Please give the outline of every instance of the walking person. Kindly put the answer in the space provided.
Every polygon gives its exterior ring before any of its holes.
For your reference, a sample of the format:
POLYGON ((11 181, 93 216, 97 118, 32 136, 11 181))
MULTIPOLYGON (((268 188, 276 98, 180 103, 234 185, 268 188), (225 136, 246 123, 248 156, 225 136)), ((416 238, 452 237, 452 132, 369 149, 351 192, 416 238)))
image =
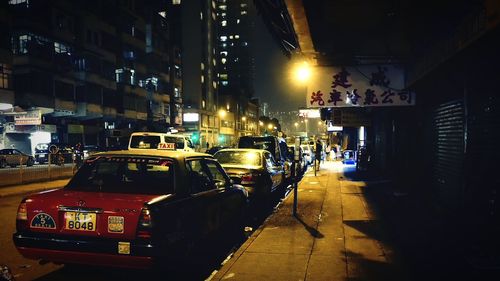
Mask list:
POLYGON ((322 156, 323 147, 321 142, 319 138, 318 138, 315 144, 315 170, 316 168, 316 162, 317 164, 317 170, 319 170, 319 168, 322 156))

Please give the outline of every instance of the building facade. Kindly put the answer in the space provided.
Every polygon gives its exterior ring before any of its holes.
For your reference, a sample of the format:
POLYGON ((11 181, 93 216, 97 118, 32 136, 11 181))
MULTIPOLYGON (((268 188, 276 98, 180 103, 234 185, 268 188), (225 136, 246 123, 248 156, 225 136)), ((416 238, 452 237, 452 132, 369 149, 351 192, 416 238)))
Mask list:
POLYGON ((183 1, 181 5, 182 9, 182 43, 183 53, 184 91, 185 97, 184 104, 186 133, 191 134, 193 142, 199 149, 206 148, 207 144, 211 146, 218 144, 219 132, 219 120, 217 104, 218 100, 216 75, 215 40, 216 11, 211 1, 205 0, 198 0, 194 1, 183 1))
POLYGON ((14 100, 3 94, 0 103, 7 104, 3 114, 3 146, 23 147, 24 151, 30 153, 37 143, 55 141, 74 144, 78 142, 109 147, 125 145, 131 132, 135 130, 164 130, 182 125, 181 114, 182 73, 179 43, 173 35, 176 29, 175 10, 171 3, 127 0, 117 1, 50 1, 29 1, 15 0, 1 5, 0 12, 10 17, 0 17, 8 23, 2 27, 0 51, 0 62, 8 67, 2 67, 3 76, 9 75, 7 89, 13 92, 14 100), (24 117, 17 109, 30 115, 31 119, 24 117), (6 33, 11 46, 6 46, 6 33), (26 119, 31 121, 22 123, 17 121, 26 119))

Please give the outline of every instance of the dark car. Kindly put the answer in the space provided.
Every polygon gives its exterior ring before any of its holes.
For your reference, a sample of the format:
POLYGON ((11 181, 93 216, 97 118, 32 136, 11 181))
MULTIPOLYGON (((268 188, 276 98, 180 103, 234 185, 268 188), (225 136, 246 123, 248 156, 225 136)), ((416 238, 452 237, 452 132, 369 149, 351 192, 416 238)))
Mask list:
POLYGON ((11 167, 15 167, 19 165, 33 166, 34 162, 35 162, 33 156, 27 154, 20 151, 16 149, 1 149, 0 152, 0 168, 4 168, 8 165, 11 167))
POLYGON ((156 265, 163 266, 170 261, 181 259, 206 238, 216 236, 227 227, 237 226, 246 207, 247 193, 242 186, 234 185, 221 166, 212 156, 200 153, 159 150, 119 151, 98 153, 90 156, 64 188, 25 197, 19 205, 16 222, 16 232, 13 236, 14 243, 20 253, 27 258, 63 263, 135 268, 150 268, 156 265))
POLYGON ((40 143, 35 146, 35 159, 39 164, 43 164, 48 163, 50 157, 51 163, 61 164, 62 163, 71 163, 73 160, 73 149, 71 145, 64 143, 40 143))
POLYGON ((291 163, 287 159, 287 146, 285 141, 274 136, 243 136, 239 138, 238 148, 246 148, 263 149, 269 151, 278 164, 282 166, 284 172, 285 180, 290 180, 291 176, 291 163))
POLYGON ((228 148, 230 147, 222 146, 215 146, 213 147, 212 147, 208 149, 207 149, 205 153, 213 155, 217 152, 222 149, 228 148))
POLYGON ((223 149, 214 154, 214 156, 234 181, 244 186, 248 191, 250 198, 259 200, 261 199, 266 200, 270 199, 271 193, 277 189, 283 182, 283 168, 274 159, 269 151, 258 149, 223 149))

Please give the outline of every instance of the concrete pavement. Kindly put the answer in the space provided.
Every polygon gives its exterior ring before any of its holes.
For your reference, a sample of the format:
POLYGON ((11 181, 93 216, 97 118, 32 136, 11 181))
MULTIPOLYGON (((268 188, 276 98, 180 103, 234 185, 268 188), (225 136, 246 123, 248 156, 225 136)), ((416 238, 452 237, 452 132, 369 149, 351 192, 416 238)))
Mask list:
POLYGON ((408 280, 402 266, 394 257, 392 249, 384 243, 384 235, 378 219, 364 198, 363 190, 367 186, 362 182, 348 181, 341 177, 342 166, 341 162, 324 162, 317 177, 310 170, 299 184, 298 195, 298 217, 292 217, 293 192, 285 201, 240 248, 221 268, 210 280, 408 280))

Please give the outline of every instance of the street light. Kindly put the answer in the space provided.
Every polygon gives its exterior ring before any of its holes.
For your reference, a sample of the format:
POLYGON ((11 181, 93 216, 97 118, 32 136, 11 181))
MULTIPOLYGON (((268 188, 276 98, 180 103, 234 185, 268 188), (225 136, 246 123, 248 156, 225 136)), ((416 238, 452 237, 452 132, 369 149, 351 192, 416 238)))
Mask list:
POLYGON ((219 112, 218 111, 220 117, 225 117, 226 115, 226 111, 222 109, 220 109, 219 112))
POLYGON ((272 125, 274 124, 270 123, 268 125, 268 129, 271 130, 272 130, 274 126, 272 125))
POLYGON ((246 117, 244 116, 240 119, 242 119, 242 121, 246 121, 246 117))
POLYGON ((261 121, 259 121, 259 126, 263 127, 264 125, 265 124, 261 121))
POLYGON ((311 76, 312 71, 311 67, 307 61, 303 61, 295 64, 293 71, 294 80, 300 84, 303 84, 308 81, 311 76))

